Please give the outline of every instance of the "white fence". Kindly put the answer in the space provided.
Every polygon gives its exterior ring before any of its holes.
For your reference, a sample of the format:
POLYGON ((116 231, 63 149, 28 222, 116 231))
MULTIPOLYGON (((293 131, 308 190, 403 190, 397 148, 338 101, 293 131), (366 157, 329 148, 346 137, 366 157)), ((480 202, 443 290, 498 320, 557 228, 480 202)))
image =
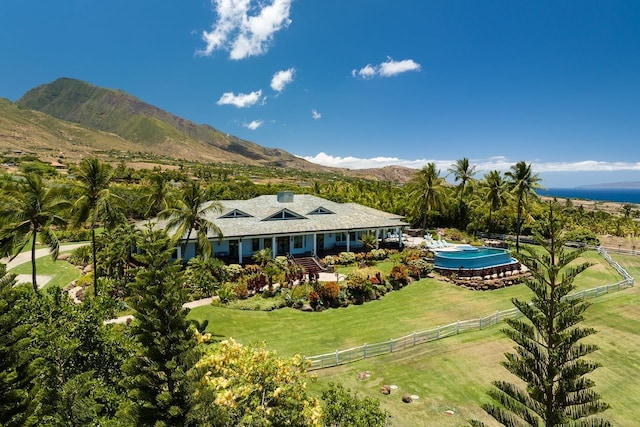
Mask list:
MULTIPOLYGON (((469 320, 461 321, 432 329, 414 333, 387 341, 373 344, 365 344, 361 346, 320 355, 304 357, 310 362, 309 370, 321 369, 340 365, 409 348, 421 344, 437 340, 469 331, 480 330, 496 324, 508 318, 518 318, 522 314, 515 308, 500 311, 488 316, 469 320)), ((570 299, 574 298, 591 299, 610 293, 615 292, 634 286, 634 279, 619 264, 612 260, 608 253, 602 248, 597 248, 598 253, 622 276, 623 280, 614 284, 605 285, 571 294, 566 297, 570 299)))

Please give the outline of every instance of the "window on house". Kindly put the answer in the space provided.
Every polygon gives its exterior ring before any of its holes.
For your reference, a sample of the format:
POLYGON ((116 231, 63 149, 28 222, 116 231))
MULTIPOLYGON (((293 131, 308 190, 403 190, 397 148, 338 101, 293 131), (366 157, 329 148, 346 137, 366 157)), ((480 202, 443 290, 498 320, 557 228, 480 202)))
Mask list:
POLYGON ((260 245, 260 241, 258 238, 254 238, 253 240, 252 238, 252 251, 254 252, 258 252, 256 251, 260 250, 259 245, 260 245))
POLYGON ((303 248, 303 236, 294 236, 294 247, 295 249, 299 249, 303 248))

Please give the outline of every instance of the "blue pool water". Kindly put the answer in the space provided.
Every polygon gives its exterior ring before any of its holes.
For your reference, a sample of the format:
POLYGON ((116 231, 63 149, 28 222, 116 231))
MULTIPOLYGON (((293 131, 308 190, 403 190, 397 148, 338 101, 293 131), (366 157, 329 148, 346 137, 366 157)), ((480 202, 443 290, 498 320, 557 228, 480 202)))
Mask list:
POLYGON ((436 251, 434 255, 434 266, 436 269, 457 270, 461 268, 466 269, 480 269, 512 264, 517 263, 516 259, 512 258, 509 251, 497 248, 483 247, 478 248, 470 246, 466 247, 462 246, 460 250, 452 251, 436 251))

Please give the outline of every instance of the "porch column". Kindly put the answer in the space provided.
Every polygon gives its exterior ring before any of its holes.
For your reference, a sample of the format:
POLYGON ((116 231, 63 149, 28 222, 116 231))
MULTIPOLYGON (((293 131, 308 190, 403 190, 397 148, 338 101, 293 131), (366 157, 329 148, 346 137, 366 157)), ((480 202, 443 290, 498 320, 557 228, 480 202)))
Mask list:
POLYGON ((346 252, 350 252, 350 233, 348 230, 346 233, 346 252))
POLYGON ((379 249, 379 229, 375 229, 375 239, 376 243, 375 245, 376 249, 379 249))
POLYGON ((313 235, 313 254, 317 256, 317 233, 314 232, 313 235))
POLYGON ((274 236, 272 236, 272 255, 275 260, 276 254, 277 256, 277 250, 276 237, 274 236))
POLYGON ((181 259, 182 257, 182 253, 181 246, 182 248, 181 244, 178 244, 177 251, 177 259, 181 259))
POLYGON ((396 235, 398 235, 399 248, 402 248, 403 246, 402 230, 398 227, 396 227, 395 231, 396 235))
POLYGON ((239 239, 238 250, 239 251, 238 256, 238 263, 241 264, 242 264, 243 260, 243 240, 241 239, 239 239))

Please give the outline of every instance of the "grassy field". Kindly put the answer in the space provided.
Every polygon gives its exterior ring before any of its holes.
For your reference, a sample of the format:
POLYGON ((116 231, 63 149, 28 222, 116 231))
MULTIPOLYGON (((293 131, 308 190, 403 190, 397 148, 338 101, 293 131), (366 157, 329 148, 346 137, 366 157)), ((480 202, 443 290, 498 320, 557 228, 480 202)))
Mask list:
MULTIPOLYGON (((521 285, 492 292, 473 292, 434 280, 422 280, 372 303, 318 313, 303 313, 289 309, 266 313, 230 310, 222 308, 204 307, 193 310, 191 316, 210 319, 210 330, 223 336, 232 336, 242 342, 263 341, 283 355, 298 353, 314 354, 380 341, 443 324, 475 317, 511 307, 510 297, 528 298, 527 288, 521 285)), ((392 426, 460 426, 471 417, 491 422, 480 408, 481 403, 487 401, 486 392, 494 379, 516 380, 499 364, 514 345, 500 332, 501 327, 493 327, 482 331, 472 332, 419 346, 412 349, 343 366, 313 372, 318 378, 309 388, 318 393, 330 382, 340 382, 360 395, 377 398, 393 415, 392 426), (387 397, 378 392, 382 385, 397 385, 398 389, 387 397), (402 403, 401 398, 404 393, 420 396, 411 404, 402 403), (369 371, 372 377, 364 381, 357 380, 357 373, 369 371)), ((596 381, 597 389, 612 407, 605 415, 616 426, 634 426, 640 418, 640 396, 635 379, 640 371, 640 363, 635 356, 640 352, 640 293, 636 287, 592 300, 593 305, 587 312, 585 325, 595 327, 600 333, 588 339, 602 349, 590 357, 604 365, 591 376, 596 381)), ((577 288, 584 289, 616 282, 621 278, 594 253, 587 253, 585 257, 596 264, 580 276, 577 288)), ((640 257, 615 257, 635 277, 640 276, 640 257)))
MULTIPOLYGON (((470 333, 423 345, 406 351, 370 359, 339 367, 314 372, 318 377, 311 387, 315 391, 323 390, 329 382, 340 382, 362 396, 369 396, 380 399, 383 407, 393 413, 392 426, 460 426, 470 417, 492 422, 480 408, 480 404, 487 401, 486 393, 492 380, 502 379, 517 382, 500 364, 504 359, 504 353, 512 350, 514 344, 503 336, 498 327, 470 333), (379 393, 379 388, 386 384, 398 385, 398 390, 387 397, 379 393), (419 395, 419 399, 408 405, 400 401, 403 393, 419 395), (369 380, 359 381, 356 374, 363 371, 371 372, 369 380), (445 411, 453 411, 455 415, 447 415, 445 411)), ((640 391, 637 386, 637 378, 640 371, 640 316, 640 290, 636 287, 617 293, 610 294, 591 301, 592 305, 586 313, 584 325, 596 328, 599 332, 587 340, 601 348, 589 357, 603 365, 590 376, 596 383, 596 389, 612 407, 604 415, 616 426, 636 426, 640 417, 640 391)), ((640 257, 613 256, 633 277, 640 277, 640 257)))
MULTIPOLYGON (((81 272, 74 266, 66 261, 53 261, 49 255, 36 259, 36 272, 38 276, 51 276, 51 280, 46 284, 45 288, 53 286, 60 287, 64 287, 81 276, 81 272)), ((11 273, 18 274, 26 274, 30 276, 32 272, 31 267, 31 261, 29 261, 19 265, 11 270, 11 273)), ((65 252, 64 245, 61 249, 61 253, 65 252)))
MULTIPOLYGON (((401 290, 389 293, 381 299, 358 306, 328 310, 318 313, 307 313, 288 308, 269 312, 232 310, 222 307, 205 306, 191 310, 190 317, 209 320, 209 331, 223 337, 231 337, 245 344, 257 341, 265 341, 268 347, 287 357, 297 353, 309 356, 331 352, 369 343, 380 342, 443 325, 489 315, 498 311, 512 308, 511 298, 530 299, 529 290, 523 284, 488 292, 473 291, 434 279, 424 279, 413 283, 401 290)), ((577 289, 586 289, 619 281, 621 277, 595 252, 584 253, 584 258, 594 263, 580 278, 577 289)))

